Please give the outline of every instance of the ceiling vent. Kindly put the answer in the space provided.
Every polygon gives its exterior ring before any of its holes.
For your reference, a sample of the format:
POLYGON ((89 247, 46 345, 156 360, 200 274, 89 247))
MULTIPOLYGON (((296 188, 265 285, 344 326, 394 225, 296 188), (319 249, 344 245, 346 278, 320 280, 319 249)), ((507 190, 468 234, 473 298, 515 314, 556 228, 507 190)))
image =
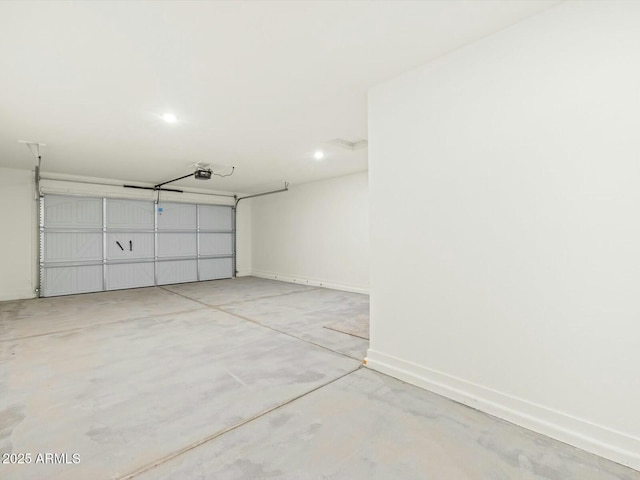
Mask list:
POLYGON ((341 148, 353 151, 362 149, 367 147, 368 143, 366 139, 355 137, 347 137, 345 138, 337 138, 330 141, 328 143, 341 148))

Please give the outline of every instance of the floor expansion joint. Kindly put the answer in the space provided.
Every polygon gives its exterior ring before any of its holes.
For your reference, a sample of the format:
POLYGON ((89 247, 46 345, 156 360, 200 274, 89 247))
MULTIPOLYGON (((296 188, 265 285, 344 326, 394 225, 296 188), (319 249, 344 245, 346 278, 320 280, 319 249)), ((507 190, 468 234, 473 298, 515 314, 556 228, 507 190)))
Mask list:
POLYGON ((211 308, 235 317, 255 324, 268 329, 282 334, 305 342, 323 349, 343 356, 357 361, 362 361, 363 359, 354 357, 339 351, 331 349, 323 345, 313 342, 309 340, 275 328, 271 327, 251 318, 247 317, 234 313, 228 311, 222 308, 218 307, 210 306, 211 308))
POLYGON ((215 433, 172 453, 131 473, 118 477, 114 477, 114 480, 130 480, 148 471, 180 456, 198 447, 214 440, 226 434, 252 422, 266 415, 292 403, 304 397, 338 381, 354 373, 363 368, 363 364, 359 366, 308 391, 289 399, 266 410, 215 433))
POLYGON ((213 305, 211 304, 207 304, 199 300, 193 298, 181 293, 174 291, 167 287, 161 286, 157 287, 171 293, 175 294, 184 298, 201 304, 210 307, 220 307, 224 306, 240 304, 254 301, 280 297, 303 293, 305 293, 322 289, 322 287, 309 287, 305 290, 288 292, 278 294, 259 296, 250 299, 213 305))
MULTIPOLYGON (((309 340, 272 327, 266 325, 258 321, 229 311, 222 307, 244 302, 230 302, 226 304, 216 305, 211 305, 192 298, 186 295, 172 291, 164 287, 160 286, 162 289, 202 305, 208 308, 219 311, 239 319, 250 322, 271 330, 305 342, 323 349, 346 357, 357 361, 361 361, 364 359, 354 357, 349 355, 329 348, 323 345, 313 342, 309 340)), ((288 293, 263 297, 254 299, 250 301, 266 298, 272 298, 304 292, 288 292, 288 293)), ((305 292, 319 289, 322 287, 314 287, 304 291, 305 292)))
POLYGON ((103 322, 94 324, 88 324, 84 326, 47 332, 40 333, 18 337, 15 337, 0 339, 0 343, 5 342, 29 339, 34 338, 65 333, 75 332, 107 326, 129 321, 136 321, 154 319, 158 317, 164 317, 172 315, 178 315, 197 311, 205 309, 201 307, 173 312, 155 314, 133 318, 124 318, 107 322, 103 322))

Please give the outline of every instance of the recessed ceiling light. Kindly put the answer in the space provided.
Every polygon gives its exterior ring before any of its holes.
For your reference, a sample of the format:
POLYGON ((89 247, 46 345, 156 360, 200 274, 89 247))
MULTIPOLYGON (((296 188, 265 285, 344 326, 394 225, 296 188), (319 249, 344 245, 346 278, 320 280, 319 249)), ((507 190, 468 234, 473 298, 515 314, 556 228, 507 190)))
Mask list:
POLYGON ((320 150, 318 150, 314 152, 314 156, 313 154, 315 160, 322 160, 324 157, 324 152, 320 150))
POLYGON ((164 113, 161 118, 168 123, 175 123, 177 120, 176 116, 174 114, 168 113, 164 113))

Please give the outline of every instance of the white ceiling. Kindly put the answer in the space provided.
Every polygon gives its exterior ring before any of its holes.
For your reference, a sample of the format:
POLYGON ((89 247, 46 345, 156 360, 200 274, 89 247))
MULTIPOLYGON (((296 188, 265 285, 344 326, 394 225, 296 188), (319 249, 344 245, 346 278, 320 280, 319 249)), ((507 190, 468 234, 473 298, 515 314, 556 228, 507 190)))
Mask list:
POLYGON ((276 186, 283 180, 298 183, 367 170, 367 149, 351 151, 326 144, 334 138, 367 138, 366 92, 369 87, 541 11, 557 2, 539 1, 449 1, 395 1, 359 2, 350 1, 166 2, 0 2, 0 166, 31 169, 35 162, 27 147, 16 142, 25 139, 48 144, 43 151, 43 172, 50 172, 155 183, 188 173, 195 162, 237 166, 233 176, 202 183, 189 178, 183 185, 246 193, 276 186), (158 117, 165 112, 175 113, 179 122, 169 125, 158 117), (328 154, 323 161, 313 161, 313 151, 320 148, 328 154))

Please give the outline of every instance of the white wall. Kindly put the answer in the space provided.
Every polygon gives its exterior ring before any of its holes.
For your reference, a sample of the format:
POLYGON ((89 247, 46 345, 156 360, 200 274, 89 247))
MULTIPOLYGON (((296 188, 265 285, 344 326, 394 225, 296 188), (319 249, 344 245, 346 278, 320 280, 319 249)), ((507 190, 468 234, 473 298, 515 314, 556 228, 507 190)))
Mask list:
MULTIPOLYGON (((147 200, 151 201, 157 199, 157 192, 149 190, 125 188, 121 185, 131 183, 123 180, 104 179, 80 176, 43 173, 41 183, 41 192, 55 194, 72 194, 92 196, 101 196, 112 198, 125 198, 147 200)), ((234 205, 234 200, 229 192, 222 192, 203 189, 189 188, 194 192, 201 192, 208 195, 187 192, 183 193, 161 192, 159 201, 165 201, 209 204, 234 205), (210 195, 220 192, 223 196, 210 195)))
POLYGON ((251 245, 252 241, 251 226, 252 209, 251 200, 246 200, 239 203, 236 212, 236 229, 237 245, 236 266, 237 276, 246 276, 251 275, 252 261, 252 252, 251 245))
POLYGON ((369 116, 371 216, 371 345, 367 360, 370 366, 640 470, 640 130, 640 3, 626 2, 567 2, 371 90, 369 116))
POLYGON ((368 293, 369 265, 369 213, 367 172, 337 178, 294 186, 287 192, 251 199, 252 275, 363 293, 368 293))
POLYGON ((35 296, 35 279, 36 265, 35 260, 36 252, 35 241, 36 204, 33 183, 33 172, 23 170, 0 168, 0 301, 4 300, 30 298, 35 296))

